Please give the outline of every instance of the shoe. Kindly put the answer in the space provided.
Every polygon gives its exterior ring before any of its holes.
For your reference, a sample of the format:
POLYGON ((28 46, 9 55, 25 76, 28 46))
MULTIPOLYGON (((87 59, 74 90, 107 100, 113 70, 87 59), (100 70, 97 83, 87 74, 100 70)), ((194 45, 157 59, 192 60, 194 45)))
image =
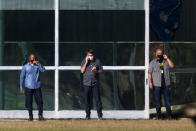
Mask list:
POLYGON ((44 115, 39 115, 39 116, 38 120, 41 121, 45 120, 46 119, 42 116, 44 115))
POLYGON ((155 120, 162 120, 162 117, 160 116, 156 116, 155 120))
POLYGON ((103 120, 103 117, 98 117, 98 120, 103 120))
POLYGON ((28 118, 29 121, 33 121, 33 116, 29 116, 29 120, 28 118))
POLYGON ((90 116, 85 116, 87 117, 84 119, 89 120, 91 119, 90 116))

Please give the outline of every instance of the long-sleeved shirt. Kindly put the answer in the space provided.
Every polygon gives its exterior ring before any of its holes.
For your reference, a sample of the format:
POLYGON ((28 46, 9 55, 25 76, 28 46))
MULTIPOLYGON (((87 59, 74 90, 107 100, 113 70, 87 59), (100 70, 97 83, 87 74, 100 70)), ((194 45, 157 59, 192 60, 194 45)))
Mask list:
POLYGON ((29 63, 25 64, 22 68, 22 70, 20 76, 20 88, 23 88, 23 84, 24 84, 26 88, 32 89, 36 89, 41 87, 40 76, 40 71, 43 72, 45 71, 45 68, 43 66, 42 67, 40 63, 36 64, 32 64, 29 63))

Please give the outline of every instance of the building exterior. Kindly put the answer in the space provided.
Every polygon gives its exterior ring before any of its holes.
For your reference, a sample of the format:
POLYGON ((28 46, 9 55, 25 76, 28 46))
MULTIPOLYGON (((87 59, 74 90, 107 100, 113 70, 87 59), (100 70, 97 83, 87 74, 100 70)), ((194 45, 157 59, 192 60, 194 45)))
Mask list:
MULTIPOLYGON (((103 64, 104 68, 104 72, 101 78, 101 96, 104 110, 103 112, 104 118, 130 119, 149 118, 149 103, 153 106, 153 102, 149 102, 150 95, 148 85, 148 69, 149 61, 153 56, 153 49, 149 49, 149 0, 61 0, 0 0, 0 118, 27 118, 28 114, 25 109, 24 95, 19 93, 19 78, 21 67, 27 57, 28 53, 35 53, 42 64, 46 67, 47 71, 41 75, 44 105, 44 116, 47 118, 85 118, 84 105, 83 89, 81 85, 80 63, 85 56, 86 49, 93 48, 103 64)), ((180 65, 173 71, 172 78, 174 86, 173 91, 177 91, 176 79, 182 77, 186 71, 187 78, 186 83, 190 83, 190 80, 194 74, 190 74, 193 70, 195 63, 189 60, 185 61, 190 69, 185 70, 181 65, 180 58, 176 60, 174 56, 186 46, 188 53, 192 48, 192 53, 196 48, 195 43, 190 41, 189 45, 186 45, 182 42, 171 43, 151 42, 152 48, 159 46, 164 47, 168 54, 180 65), (175 47, 178 50, 171 50, 175 47)), ((179 104, 184 102, 175 100, 173 104, 179 104)), ((96 113, 94 110, 91 117, 96 118, 96 113)))

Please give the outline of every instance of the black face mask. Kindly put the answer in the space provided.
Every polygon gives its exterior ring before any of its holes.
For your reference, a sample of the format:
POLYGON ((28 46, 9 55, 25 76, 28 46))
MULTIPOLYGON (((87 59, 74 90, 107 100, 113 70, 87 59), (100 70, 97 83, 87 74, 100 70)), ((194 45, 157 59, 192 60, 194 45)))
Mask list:
POLYGON ((30 60, 30 61, 32 64, 34 60, 30 60))
POLYGON ((159 57, 159 62, 162 62, 164 58, 163 59, 163 55, 157 55, 158 59, 159 57))

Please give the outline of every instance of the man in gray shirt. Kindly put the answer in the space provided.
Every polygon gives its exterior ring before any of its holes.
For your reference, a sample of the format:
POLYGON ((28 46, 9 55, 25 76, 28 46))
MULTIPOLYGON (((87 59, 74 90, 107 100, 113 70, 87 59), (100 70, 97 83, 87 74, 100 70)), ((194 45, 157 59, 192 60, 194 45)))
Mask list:
POLYGON ((102 104, 100 96, 99 81, 99 73, 100 75, 103 71, 103 68, 101 63, 100 60, 94 57, 94 51, 91 49, 90 48, 87 52, 87 54, 86 58, 82 61, 81 66, 81 72, 83 75, 82 86, 83 84, 85 95, 85 103, 86 119, 90 119, 90 114, 92 99, 92 94, 93 94, 95 98, 97 111, 98 117, 98 119, 102 119, 103 114, 102 113, 102 104))
POLYGON ((161 49, 157 49, 156 52, 156 58, 150 62, 149 69, 149 85, 152 90, 153 87, 155 102, 156 106, 156 110, 157 114, 156 118, 159 119, 161 118, 161 95, 163 95, 166 108, 166 117, 167 119, 171 119, 171 111, 169 98, 169 94, 170 78, 169 69, 174 67, 174 65, 172 61, 168 58, 166 54, 163 54, 163 52, 161 49))

